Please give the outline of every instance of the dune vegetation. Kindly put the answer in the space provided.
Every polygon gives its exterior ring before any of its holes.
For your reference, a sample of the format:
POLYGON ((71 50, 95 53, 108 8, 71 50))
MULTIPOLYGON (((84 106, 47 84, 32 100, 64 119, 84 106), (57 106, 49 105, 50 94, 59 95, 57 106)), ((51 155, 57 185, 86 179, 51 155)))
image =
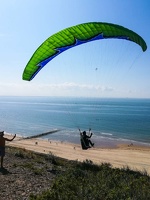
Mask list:
POLYGON ((117 168, 112 168, 111 164, 107 163, 102 163, 99 165, 94 164, 91 160, 85 160, 84 162, 72 161, 56 157, 56 156, 50 153, 48 155, 44 154, 40 154, 22 149, 15 148, 9 147, 7 149, 7 153, 5 161, 6 168, 3 172, 1 169, 1 176, 2 180, 1 185, 1 195, 2 199, 6 199, 6 193, 7 191, 8 200, 10 195, 12 199, 49 200, 51 199, 56 200, 118 200, 137 200, 146 200, 150 199, 150 177, 146 171, 141 172, 132 170, 127 166, 121 169, 117 168), (5 189, 9 187, 9 190, 5 189))

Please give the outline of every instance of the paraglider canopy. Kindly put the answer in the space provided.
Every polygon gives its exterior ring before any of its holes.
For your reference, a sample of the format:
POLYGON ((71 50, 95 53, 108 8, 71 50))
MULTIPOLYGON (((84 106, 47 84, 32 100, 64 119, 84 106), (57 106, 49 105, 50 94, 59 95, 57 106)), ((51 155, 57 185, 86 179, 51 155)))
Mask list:
POLYGON ((85 23, 67 28, 51 36, 41 44, 38 48, 34 53, 29 61, 26 66, 23 73, 23 80, 28 80, 28 81, 32 80, 41 69, 50 61, 61 53, 71 48, 91 41, 103 39, 110 39, 114 38, 119 39, 123 39, 134 42, 135 43, 141 46, 142 50, 146 52, 147 46, 143 38, 136 33, 122 26, 116 25, 116 24, 97 22, 92 22, 90 23, 85 23))

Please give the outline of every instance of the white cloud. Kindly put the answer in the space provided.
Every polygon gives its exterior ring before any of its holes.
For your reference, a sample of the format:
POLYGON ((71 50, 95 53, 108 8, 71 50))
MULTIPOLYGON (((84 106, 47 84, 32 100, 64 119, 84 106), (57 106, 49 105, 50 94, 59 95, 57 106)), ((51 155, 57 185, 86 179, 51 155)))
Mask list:
POLYGON ((34 85, 34 87, 32 84, 33 87, 43 89, 58 90, 79 90, 94 91, 103 91, 112 92, 114 89, 111 87, 106 87, 98 85, 81 84, 71 82, 64 82, 66 83, 54 84, 47 84, 41 85, 43 84, 38 85, 34 85))
POLYGON ((18 83, 8 83, 6 84, 0 83, 0 94, 3 95, 36 95, 43 96, 41 95, 54 96, 66 96, 64 95, 70 96, 68 95, 75 96, 86 96, 90 95, 94 96, 98 96, 99 93, 112 92, 113 90, 113 88, 105 87, 99 86, 101 85, 96 85, 80 84, 72 82, 67 82, 56 84, 36 84, 31 82, 27 82, 21 83, 22 82, 18 83))
POLYGON ((120 88, 115 88, 106 86, 96 85, 82 84, 71 82, 58 83, 57 85, 56 83, 50 84, 38 84, 31 82, 21 82, 19 83, 11 83, 3 84, 5 83, 0 83, 0 95, 2 96, 6 95, 21 96, 76 96, 103 97, 143 97, 147 97, 147 95, 146 91, 141 92, 140 90, 134 91, 136 90, 126 90, 126 91, 120 88))

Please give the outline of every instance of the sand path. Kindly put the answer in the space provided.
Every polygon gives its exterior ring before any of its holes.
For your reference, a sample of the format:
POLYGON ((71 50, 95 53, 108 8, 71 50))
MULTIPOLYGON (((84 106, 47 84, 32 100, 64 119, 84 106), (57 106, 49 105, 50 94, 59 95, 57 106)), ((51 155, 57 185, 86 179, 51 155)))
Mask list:
POLYGON ((113 167, 117 167, 121 168, 127 166, 134 170, 147 171, 149 175, 150 173, 150 147, 132 146, 124 145, 120 145, 116 148, 91 148, 87 150, 82 150, 80 146, 80 145, 70 143, 55 141, 51 141, 39 139, 35 139, 19 140, 16 139, 12 142, 10 142, 6 145, 9 145, 26 149, 31 150, 37 152, 48 154, 51 153, 56 156, 64 158, 70 160, 74 160, 83 161, 87 159, 92 161, 95 163, 99 164, 103 162, 110 163, 111 163, 113 167))

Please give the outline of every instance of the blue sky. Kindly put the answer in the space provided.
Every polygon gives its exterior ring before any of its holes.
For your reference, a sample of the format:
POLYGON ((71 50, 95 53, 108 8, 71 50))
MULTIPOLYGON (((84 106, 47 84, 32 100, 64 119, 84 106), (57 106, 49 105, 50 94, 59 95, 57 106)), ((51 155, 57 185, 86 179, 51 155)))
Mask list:
POLYGON ((33 95, 40 96, 86 96, 109 97, 127 97, 150 98, 150 35, 150 1, 148 0, 68 0, 59 0, 55 1, 49 0, 6 0, 4 1, 0 0, 0 56, 1 54, 0 67, 1 71, 0 76, 0 95, 20 95, 29 96, 33 95), (106 22, 118 24, 130 29, 142 36, 146 42, 148 47, 147 51, 143 53, 139 46, 134 44, 130 44, 126 41, 120 41, 100 42, 93 42, 93 44, 81 45, 65 52, 47 64, 33 80, 29 82, 22 80, 22 74, 25 67, 31 56, 41 43, 54 33, 71 26, 83 23, 94 22, 106 22))

